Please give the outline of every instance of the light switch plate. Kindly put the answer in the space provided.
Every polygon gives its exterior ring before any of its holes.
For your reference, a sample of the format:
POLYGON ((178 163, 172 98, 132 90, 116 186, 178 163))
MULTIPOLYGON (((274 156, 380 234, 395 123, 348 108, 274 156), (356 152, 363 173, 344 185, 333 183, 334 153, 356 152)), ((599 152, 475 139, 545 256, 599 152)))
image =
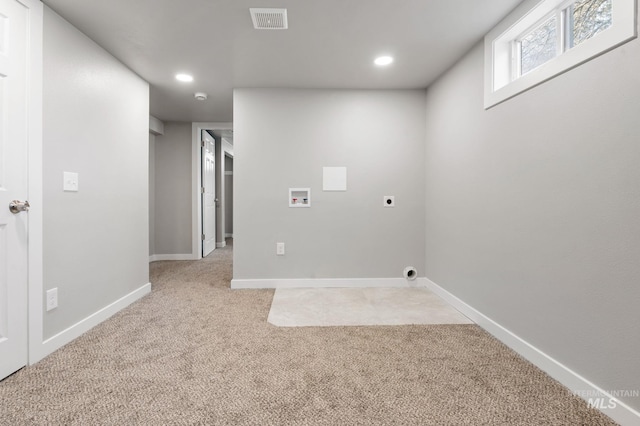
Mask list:
POLYGON ((78 173, 70 172, 63 172, 63 190, 69 192, 77 192, 79 189, 78 173))

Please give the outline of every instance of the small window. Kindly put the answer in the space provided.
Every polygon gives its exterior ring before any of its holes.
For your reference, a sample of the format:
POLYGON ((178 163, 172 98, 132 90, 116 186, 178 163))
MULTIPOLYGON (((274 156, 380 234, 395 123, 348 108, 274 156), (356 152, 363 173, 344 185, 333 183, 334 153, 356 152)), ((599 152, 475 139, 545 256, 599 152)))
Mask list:
POLYGON ((486 109, 636 37, 635 13, 635 0, 527 0, 485 37, 485 107, 486 109))
POLYGON ((522 75, 527 73, 557 56, 557 28, 558 24, 555 14, 544 21, 533 29, 528 31, 520 37, 516 44, 518 51, 519 60, 518 63, 520 67, 518 74, 522 75))
POLYGON ((613 21, 612 0, 583 0, 572 3, 564 12, 567 20, 566 27, 567 34, 565 45, 567 49, 572 48, 593 37, 597 34, 611 27, 613 21))

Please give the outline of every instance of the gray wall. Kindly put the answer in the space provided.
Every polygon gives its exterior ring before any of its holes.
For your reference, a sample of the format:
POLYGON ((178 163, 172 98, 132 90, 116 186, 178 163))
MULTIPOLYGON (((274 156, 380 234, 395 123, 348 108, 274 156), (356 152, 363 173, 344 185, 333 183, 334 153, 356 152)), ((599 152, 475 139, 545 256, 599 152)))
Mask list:
POLYGON ((190 123, 166 122, 164 126, 164 135, 156 135, 155 152, 155 254, 192 254, 192 127, 190 123))
POLYGON ((303 278, 401 278, 404 267, 412 264, 424 276, 424 189, 425 91, 277 90, 241 89, 234 92, 234 279, 303 278), (348 192, 322 192, 322 166, 346 166, 348 170, 348 192), (312 208, 288 208, 288 187, 311 187, 312 208), (382 207, 383 195, 395 195, 397 207, 392 209, 382 207), (275 255, 275 242, 286 242, 287 255, 280 258, 275 255))
POLYGON ((218 247, 225 242, 226 224, 226 209, 224 208, 226 203, 225 164, 224 158, 225 158, 221 137, 214 137, 215 143, 215 190, 218 201, 216 205, 216 242, 218 247))
POLYGON ((45 6, 44 21, 43 159, 44 221, 43 249, 44 265, 44 290, 58 287, 59 307, 44 314, 44 338, 48 338, 62 331, 149 282, 148 271, 148 159, 149 93, 147 84, 101 48, 45 6), (79 173, 79 192, 62 192, 63 171, 79 173))
MULTIPOLYGON (((639 109, 640 89, 640 42, 635 40, 487 111, 483 110, 483 45, 479 44, 427 92, 426 207, 426 274, 431 280, 601 388, 611 390, 638 390, 640 341, 640 284, 640 142, 639 109)), ((638 411, 640 400, 634 397, 626 401, 638 411)))
POLYGON ((224 203, 225 211, 225 231, 226 235, 233 235, 233 158, 226 156, 224 157, 225 167, 225 205, 224 203))
POLYGON ((155 247, 155 140, 156 136, 149 132, 149 210, 149 255, 156 254, 155 247))

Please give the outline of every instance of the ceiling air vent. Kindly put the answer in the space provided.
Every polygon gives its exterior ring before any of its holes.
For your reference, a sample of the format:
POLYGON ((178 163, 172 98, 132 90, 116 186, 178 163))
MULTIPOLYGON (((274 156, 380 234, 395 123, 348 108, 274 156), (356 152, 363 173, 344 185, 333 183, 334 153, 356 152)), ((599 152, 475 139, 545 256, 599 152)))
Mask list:
POLYGON ((250 8, 250 11, 253 23, 255 29, 288 29, 287 14, 287 9, 267 8, 250 8))

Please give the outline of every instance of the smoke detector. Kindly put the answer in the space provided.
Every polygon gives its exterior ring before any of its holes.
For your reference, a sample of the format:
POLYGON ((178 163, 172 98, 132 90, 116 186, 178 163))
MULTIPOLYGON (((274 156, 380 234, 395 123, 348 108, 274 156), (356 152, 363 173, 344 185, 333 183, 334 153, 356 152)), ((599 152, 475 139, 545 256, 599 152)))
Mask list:
POLYGON ((206 93, 202 92, 198 92, 194 94, 195 99, 202 101, 206 100, 208 97, 208 95, 206 93))
POLYGON ((255 29, 288 29, 287 9, 279 8, 250 8, 250 12, 253 24, 255 29))

